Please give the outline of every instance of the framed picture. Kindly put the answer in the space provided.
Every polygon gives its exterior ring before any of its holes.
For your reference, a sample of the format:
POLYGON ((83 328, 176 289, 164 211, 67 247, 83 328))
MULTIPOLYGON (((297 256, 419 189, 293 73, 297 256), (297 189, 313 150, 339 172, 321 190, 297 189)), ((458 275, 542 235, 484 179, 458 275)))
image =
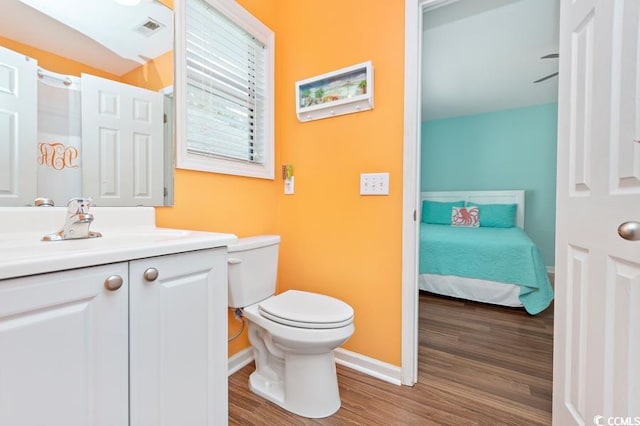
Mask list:
POLYGON ((296 111, 299 120, 304 122, 373 109, 373 70, 371 61, 369 61, 301 81, 296 82, 296 111))

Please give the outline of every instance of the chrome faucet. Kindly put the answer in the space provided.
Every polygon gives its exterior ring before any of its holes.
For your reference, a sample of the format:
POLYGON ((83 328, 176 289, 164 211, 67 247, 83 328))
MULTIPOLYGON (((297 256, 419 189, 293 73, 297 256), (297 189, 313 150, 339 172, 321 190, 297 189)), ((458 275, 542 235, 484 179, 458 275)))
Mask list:
POLYGON ((89 213, 89 208, 92 200, 89 198, 78 197, 70 199, 67 205, 67 209, 66 220, 63 226, 58 232, 46 235, 42 237, 42 241, 55 241, 73 239, 81 239, 101 237, 101 233, 88 230, 94 218, 93 214, 89 213))

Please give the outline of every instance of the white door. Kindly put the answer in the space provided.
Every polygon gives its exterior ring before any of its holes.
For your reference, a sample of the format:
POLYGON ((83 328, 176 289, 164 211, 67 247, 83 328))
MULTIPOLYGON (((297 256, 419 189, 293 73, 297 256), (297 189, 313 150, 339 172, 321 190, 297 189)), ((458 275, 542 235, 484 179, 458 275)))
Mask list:
POLYGON ((561 4, 559 122, 558 145, 555 330, 554 363, 553 424, 559 426, 583 424, 640 424, 640 241, 628 241, 618 236, 617 229, 622 222, 640 219, 640 38, 639 34, 640 0, 563 0, 561 4))
POLYGON ((227 300, 226 249, 212 249, 131 261, 130 270, 130 310, 131 426, 164 425, 213 426, 226 424, 228 419, 227 394, 227 300))
POLYGON ((37 61, 0 46, 0 205, 32 205, 36 196, 37 170, 37 61))
POLYGON ((164 198, 164 185, 163 94, 86 74, 82 74, 82 151, 83 195, 92 198, 97 206, 115 206, 132 205, 153 206, 162 205, 164 198))
POLYGON ((45 425, 86 426, 107 426, 126 425, 128 421, 128 307, 127 263, 102 266, 0 281, 0 425, 40 426, 45 425), (105 279, 118 275, 123 279, 121 288, 109 290, 105 286, 105 279))

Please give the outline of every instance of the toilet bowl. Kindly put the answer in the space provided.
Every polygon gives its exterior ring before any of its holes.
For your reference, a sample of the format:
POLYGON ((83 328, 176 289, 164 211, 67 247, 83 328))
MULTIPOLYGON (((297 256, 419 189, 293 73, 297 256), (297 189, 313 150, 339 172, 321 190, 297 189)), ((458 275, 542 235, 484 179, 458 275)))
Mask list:
POLYGON ((279 236, 259 236, 239 239, 237 243, 229 247, 229 307, 240 308, 248 323, 248 334, 254 355, 256 367, 249 380, 250 389, 255 393, 291 412, 308 418, 320 418, 330 416, 340 408, 340 399, 333 350, 350 338, 354 331, 354 313, 352 307, 340 300, 326 295, 291 289, 275 296, 278 245, 280 240, 279 236))

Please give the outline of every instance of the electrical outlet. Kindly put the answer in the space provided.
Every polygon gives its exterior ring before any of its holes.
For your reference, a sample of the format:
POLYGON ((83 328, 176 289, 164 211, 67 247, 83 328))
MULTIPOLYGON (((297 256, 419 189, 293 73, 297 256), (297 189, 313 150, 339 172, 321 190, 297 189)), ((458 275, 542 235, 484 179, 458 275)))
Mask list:
POLYGON ((361 173, 360 176, 360 195, 389 195, 389 173, 361 173))
POLYGON ((238 321, 242 321, 243 314, 241 309, 239 308, 237 308, 233 310, 234 319, 238 321))
POLYGON ((289 178, 284 180, 284 194, 286 195, 290 195, 294 194, 294 177, 292 176, 289 178))

